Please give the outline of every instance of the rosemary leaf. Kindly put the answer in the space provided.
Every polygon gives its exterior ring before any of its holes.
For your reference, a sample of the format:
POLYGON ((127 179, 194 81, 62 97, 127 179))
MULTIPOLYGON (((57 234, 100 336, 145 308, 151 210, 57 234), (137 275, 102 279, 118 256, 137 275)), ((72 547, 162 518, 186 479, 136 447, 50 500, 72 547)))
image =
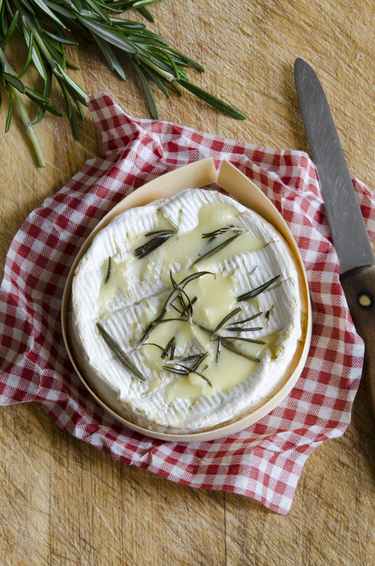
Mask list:
POLYGON ((168 352, 170 352, 170 358, 171 360, 174 356, 175 349, 176 339, 175 337, 172 337, 167 344, 165 348, 166 353, 165 357, 163 353, 162 358, 163 359, 168 356, 168 352))
POLYGON ((10 74, 6 72, 3 72, 2 76, 5 81, 10 85, 18 90, 19 92, 24 93, 25 89, 23 83, 17 77, 10 74))
POLYGON ((167 323, 172 321, 185 322, 189 322, 189 319, 177 318, 172 318, 164 319, 160 317, 165 313, 162 313, 159 317, 148 325, 140 339, 138 343, 138 347, 139 346, 147 339, 149 335, 152 331, 158 324, 167 323))
POLYGON ((207 274, 214 275, 215 274, 209 271, 200 271, 202 272, 197 272, 190 275, 183 279, 178 285, 179 287, 183 288, 189 283, 197 278, 198 278, 207 274))
POLYGON ((16 11, 12 20, 5 35, 4 36, 0 41, 0 48, 1 48, 6 45, 9 41, 17 25, 19 15, 19 11, 16 11))
POLYGON ((193 370, 197 369, 197 368, 200 364, 208 355, 208 353, 200 353, 196 354, 192 354, 184 357, 182 356, 177 357, 170 360, 169 363, 183 363, 181 364, 191 363, 193 364, 191 368, 193 370))
POLYGON ((202 261, 211 257, 236 239, 236 238, 241 234, 237 233, 223 242, 218 245, 207 252, 194 261, 192 265, 194 265, 201 261, 202 261))
POLYGON ((152 346, 156 347, 162 351, 163 352, 161 357, 164 359, 168 354, 167 350, 158 344, 154 343, 146 342, 148 343, 142 343, 140 347, 148 346, 152 346))
POLYGON ((265 315, 266 320, 268 321, 271 313, 274 307, 274 305, 272 305, 267 311, 265 315))
POLYGON ((139 64, 134 59, 130 59, 140 79, 141 84, 146 100, 149 110, 151 115, 154 120, 159 120, 159 115, 158 110, 152 92, 144 75, 141 69, 139 64))
POLYGON ((151 231, 146 233, 145 236, 158 236, 171 235, 176 232, 172 230, 163 229, 161 230, 157 230, 151 231))
POLYGON ((256 363, 260 363, 260 359, 250 355, 238 350, 235 345, 225 338, 222 338, 221 341, 223 347, 236 354, 247 359, 256 363))
POLYGON ((227 340, 236 340, 245 342, 258 344, 263 345, 267 343, 261 340, 239 337, 222 337, 220 338, 224 341, 223 343, 224 345, 227 340))
POLYGON ((117 343, 109 334, 98 321, 96 324, 100 334, 108 346, 125 367, 130 371, 137 377, 142 381, 146 381, 146 379, 127 355, 121 348, 117 343))
POLYGON ((9 102, 8 113, 6 123, 5 132, 8 132, 10 128, 12 118, 13 110, 13 92, 12 87, 9 83, 8 85, 9 95, 9 102))
POLYGON ((248 299, 253 298, 258 295, 264 291, 277 280, 280 276, 281 275, 277 275, 265 283, 256 288, 237 297, 237 301, 247 300, 248 299))
POLYGON ((220 228, 212 232, 208 233, 204 233, 202 234, 202 238, 208 238, 211 240, 215 238, 219 235, 225 233, 229 231, 233 231, 235 232, 242 233, 243 229, 240 227, 236 227, 238 226, 231 225, 231 226, 220 228))
POLYGON ((216 363, 218 363, 221 349, 222 341, 220 336, 218 336, 217 343, 216 359, 216 363))
MULTIPOLYGON (((210 386, 211 387, 213 387, 211 381, 205 376, 201 373, 197 371, 185 366, 182 364, 175 364, 174 366, 170 365, 161 366, 163 370, 164 369, 173 373, 186 376, 190 374, 191 373, 193 373, 199 376, 207 382, 210 386)), ((208 366, 207 366, 203 369, 207 369, 208 366)))
POLYGON ((137 258, 142 258, 149 254, 160 246, 172 236, 175 232, 172 230, 161 230, 157 231, 149 232, 144 235, 147 237, 152 236, 156 236, 141 246, 135 249, 134 254, 137 258))
POLYGON ((108 266, 106 275, 104 283, 107 284, 109 281, 111 276, 112 270, 112 260, 111 256, 109 256, 108 261, 108 266))
POLYGON ((155 21, 152 15, 149 10, 144 7, 141 7, 137 9, 140 14, 141 14, 152 23, 155 21))
POLYGON ((206 381, 211 388, 213 387, 213 386, 210 380, 205 376, 201 373, 194 370, 192 370, 191 373, 193 373, 199 376, 206 381))
POLYGON ((263 329, 263 327, 258 327, 246 328, 234 326, 228 326, 224 328, 226 329, 225 330, 233 332, 247 332, 258 331, 263 329))
POLYGON ((241 307, 238 307, 235 309, 223 318, 218 324, 212 332, 212 336, 217 333, 219 329, 223 327, 228 321, 238 314, 242 310, 241 307))
POLYGON ((179 78, 178 82, 179 84, 196 96, 200 98, 207 103, 213 107, 230 116, 237 119, 244 120, 246 119, 246 116, 241 112, 232 106, 225 102, 208 93, 204 90, 197 86, 192 84, 187 80, 179 78))
POLYGON ((250 317, 242 320, 237 321, 236 324, 241 324, 241 325, 245 323, 249 322, 257 318, 263 314, 263 312, 259 312, 250 317))
POLYGON ((25 74, 32 60, 32 55, 33 37, 33 33, 31 33, 30 44, 29 42, 28 52, 25 64, 24 63, 24 67, 20 74, 18 76, 19 79, 25 74))

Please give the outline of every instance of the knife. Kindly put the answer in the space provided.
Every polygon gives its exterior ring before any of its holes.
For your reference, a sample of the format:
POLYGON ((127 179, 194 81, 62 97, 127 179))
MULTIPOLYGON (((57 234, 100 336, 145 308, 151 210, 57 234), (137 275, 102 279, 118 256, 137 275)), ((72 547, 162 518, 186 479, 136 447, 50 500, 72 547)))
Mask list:
POLYGON ((362 377, 367 390, 372 416, 375 423, 375 259, 339 139, 324 91, 314 70, 303 60, 299 58, 295 60, 294 71, 296 89, 303 119, 312 155, 317 171, 333 242, 339 259, 340 279, 354 324, 358 333, 365 342, 365 350, 362 377))

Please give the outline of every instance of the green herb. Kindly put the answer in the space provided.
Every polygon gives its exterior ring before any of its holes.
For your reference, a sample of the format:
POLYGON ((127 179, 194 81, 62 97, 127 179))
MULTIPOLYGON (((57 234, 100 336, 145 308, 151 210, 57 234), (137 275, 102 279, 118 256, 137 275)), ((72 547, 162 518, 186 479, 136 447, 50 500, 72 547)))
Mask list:
POLYGON ((238 350, 234 344, 227 338, 225 338, 221 337, 221 343, 223 347, 238 355, 256 363, 260 363, 260 359, 238 350))
POLYGON ((146 381, 145 378, 132 361, 122 349, 114 339, 110 335, 98 321, 96 325, 98 329, 100 334, 108 346, 125 367, 133 373, 137 377, 142 381, 146 381))
POLYGON ((266 320, 268 321, 271 313, 273 311, 274 305, 273 305, 269 308, 271 309, 268 309, 265 315, 266 320))
POLYGON ((202 362, 208 355, 208 353, 199 353, 197 354, 192 354, 184 357, 180 356, 176 358, 171 359, 170 362, 175 364, 177 363, 181 364, 192 363, 191 370, 196 370, 198 367, 202 362))
POLYGON ((246 328, 234 326, 228 326, 224 328, 226 329, 225 330, 233 332, 245 332, 258 331, 263 329, 263 327, 258 327, 246 328))
MULTIPOLYGON (((176 338, 174 337, 172 337, 166 346, 165 349, 168 356, 168 351, 169 353, 170 358, 171 360, 174 356, 175 349, 176 343, 176 338)), ((166 356, 162 355, 163 360, 166 356)))
MULTIPOLYGON (((164 369, 173 373, 177 373, 179 375, 189 375, 190 373, 194 373, 206 381, 211 388, 212 386, 211 381, 204 375, 202 373, 191 367, 190 368, 186 366, 181 363, 176 363, 173 365, 169 365, 163 366, 163 370, 164 369)), ((199 366, 204 359, 208 354, 207 354, 200 358, 198 365, 195 368, 199 366)), ((209 366, 205 366, 201 371, 205 371, 209 366)), ((173 360, 169 363, 172 364, 173 360)))
POLYGON ((236 322, 235 324, 240 324, 242 325, 253 320, 254 320, 263 314, 263 312, 259 312, 250 317, 236 322))
POLYGON ((156 320, 155 322, 163 318, 169 306, 171 306, 176 299, 182 295, 186 296, 189 299, 190 311, 192 314, 192 303, 185 292, 184 293, 184 289, 188 283, 207 274, 214 275, 214 274, 208 271, 200 271, 192 274, 183 279, 180 283, 176 283, 173 278, 172 273, 170 273, 173 289, 172 293, 169 296, 162 308, 162 312, 156 320))
POLYGON ((172 318, 164 319, 160 317, 159 317, 153 321, 148 325, 140 339, 138 343, 138 346, 142 345, 147 338, 155 327, 160 324, 167 323, 174 321, 183 322, 190 322, 189 319, 177 318, 172 318))
POLYGON ((147 342, 142 344, 138 347, 152 346, 156 347, 162 351, 162 353, 161 357, 164 359, 168 354, 167 350, 158 344, 154 343, 147 342))
POLYGON ((110 256, 108 259, 108 264, 107 273, 105 279, 105 284, 109 282, 111 276, 112 270, 112 259, 110 256))
POLYGON ((215 254, 221 250, 237 238, 240 234, 241 233, 237 233, 223 242, 218 245, 207 252, 194 261, 192 265, 194 265, 201 261, 202 261, 211 257, 215 254))
POLYGON ((243 229, 239 227, 232 225, 231 226, 220 228, 216 230, 209 233, 204 233, 202 234, 202 238, 208 238, 211 240, 215 239, 217 236, 227 232, 230 231, 241 233, 243 233, 243 229))
POLYGON ((226 323, 240 312, 241 312, 242 308, 238 307, 237 308, 223 318, 218 324, 212 332, 212 336, 214 336, 226 323))
MULTIPOLYGON (((258 344, 263 345, 267 343, 263 341, 258 339, 254 339, 239 337, 231 337, 227 336, 227 337, 220 336, 220 339, 225 340, 223 341, 230 340, 236 340, 245 342, 258 344)), ((212 339, 214 340, 218 339, 216 338, 212 339)))
POLYGON ((221 349, 222 341, 221 336, 218 336, 217 339, 217 345, 216 356, 216 360, 215 358, 216 363, 218 363, 221 349))
POLYGON ((175 232, 172 230, 159 230, 161 231, 156 231, 145 234, 146 237, 154 235, 155 237, 143 245, 135 249, 134 254, 137 258, 142 258, 149 254, 160 246, 172 236, 175 232))
POLYGON ((256 288, 237 297, 237 301, 247 300, 248 299, 253 298, 258 295, 264 291, 280 277, 280 275, 277 275, 265 283, 256 288))
MULTIPOLYGON (((218 324, 211 334, 211 341, 217 341, 216 364, 219 360, 220 352, 222 346, 233 351, 239 355, 243 355, 240 351, 235 351, 228 340, 237 340, 264 345, 265 342, 255 339, 251 339, 236 337, 225 337, 216 333, 221 329, 234 332, 248 332, 262 330, 262 327, 243 328, 243 324, 253 320, 261 316, 262 312, 256 313, 255 315, 234 323, 236 326, 225 324, 234 317, 242 310, 238 307, 224 317, 218 324)), ((259 361, 258 358, 250 357, 254 361, 259 361)), ((248 355, 242 356, 248 358, 248 355)))
MULTIPOLYGON (((82 121, 84 116, 81 106, 86 104, 86 91, 67 73, 67 68, 77 69, 66 57, 65 46, 90 46, 94 42, 102 53, 110 69, 116 73, 121 80, 127 80, 125 71, 116 52, 120 52, 134 68, 138 76, 152 117, 158 120, 158 109, 149 83, 153 83, 168 99, 170 88, 182 96, 182 87, 220 111, 240 120, 246 119, 244 115, 233 107, 191 83, 184 68, 193 68, 200 72, 204 72, 202 65, 172 48, 166 40, 159 35, 148 30, 144 24, 110 15, 136 9, 149 20, 154 21, 146 6, 162 0, 0 0, 0 77, 2 84, 16 97, 17 109, 22 108, 23 104, 16 92, 28 96, 41 107, 37 123, 43 118, 45 110, 61 116, 61 112, 49 103, 53 75, 61 88, 68 116, 71 120, 74 134, 79 140, 79 130, 76 112, 82 121), (27 50, 26 60, 20 75, 10 68, 5 58, 4 49, 16 30, 22 34, 27 50), (27 71, 32 62, 44 84, 43 95, 31 90, 20 79, 27 71), (66 34, 74 35, 75 40, 68 38, 66 34)), ((40 166, 44 164, 40 150, 24 111, 22 120, 35 148, 40 166)), ((9 130, 13 109, 10 97, 7 125, 9 130)))

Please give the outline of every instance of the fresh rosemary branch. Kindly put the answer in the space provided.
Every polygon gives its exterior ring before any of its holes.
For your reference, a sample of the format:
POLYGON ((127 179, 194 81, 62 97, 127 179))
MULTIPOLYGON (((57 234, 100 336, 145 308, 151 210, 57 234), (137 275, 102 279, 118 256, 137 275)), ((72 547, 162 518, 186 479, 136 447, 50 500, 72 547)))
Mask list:
MULTIPOLYGON (((3 52, 16 29, 23 37, 27 48, 27 57, 23 68, 19 75, 10 71, 4 59, 0 59, 0 78, 2 84, 15 94, 15 89, 33 99, 41 108, 37 123, 42 119, 46 110, 61 116, 60 111, 52 107, 49 100, 53 76, 59 85, 64 96, 67 113, 71 121, 74 134, 79 140, 79 130, 76 112, 83 121, 84 115, 81 105, 86 105, 87 92, 68 74, 67 68, 78 69, 66 59, 65 46, 87 46, 94 42, 102 53, 108 65, 122 80, 126 80, 126 74, 118 55, 119 51, 134 68, 139 78, 152 118, 158 119, 159 115, 151 86, 151 82, 169 99, 171 89, 183 96, 182 87, 220 111, 240 120, 247 118, 240 111, 190 82, 185 69, 191 68, 204 73, 204 66, 171 47, 167 41, 159 35, 148 30, 144 24, 115 16, 130 10, 137 10, 150 21, 154 19, 146 7, 165 0, 0 0, 0 48, 3 52), (24 85, 20 79, 25 73, 32 62, 44 82, 43 94, 36 93, 24 85)), ((8 130, 13 110, 11 96, 7 124, 8 130)), ((16 96, 17 107, 20 107, 18 94, 16 96)))

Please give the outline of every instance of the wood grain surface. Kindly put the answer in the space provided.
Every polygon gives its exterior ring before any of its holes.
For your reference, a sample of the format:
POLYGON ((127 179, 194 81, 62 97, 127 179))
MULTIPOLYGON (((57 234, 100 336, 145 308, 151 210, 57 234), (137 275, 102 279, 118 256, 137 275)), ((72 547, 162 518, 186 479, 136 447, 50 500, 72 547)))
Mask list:
MULTIPOLYGON (((365 396, 361 387, 355 402, 351 424, 342 438, 325 442, 308 460, 299 483, 292 508, 287 518, 277 515, 250 499, 227 493, 198 490, 175 484, 146 471, 120 464, 107 455, 60 430, 38 407, 29 404, 0 408, 0 564, 6 566, 110 565, 143 566, 282 566, 326 566, 330 565, 371 566, 375 563, 375 428, 371 422, 365 396)), ((169 39, 174 47, 199 60, 206 68, 206 75, 190 72, 190 80, 237 106, 249 117, 244 123, 225 117, 187 93, 182 101, 173 96, 169 102, 156 92, 161 118, 230 138, 276 148, 309 150, 294 89, 293 68, 295 57, 302 57, 316 69, 323 83, 334 116, 350 171, 374 189, 375 125, 374 92, 375 3, 371 0, 230 0, 169 0, 152 8, 157 22, 148 26, 169 39)), ((80 142, 74 141, 68 120, 47 116, 36 130, 47 163, 44 169, 38 168, 16 118, 8 134, 4 134, 8 97, 3 89, 3 105, 0 109, 0 201, 0 274, 10 242, 26 216, 48 196, 59 190, 83 165, 86 160, 100 153, 100 138, 87 111, 80 142)), ((114 97, 130 115, 148 118, 146 105, 131 69, 127 83, 120 82, 106 67, 96 49, 77 51, 72 47, 69 58, 83 69, 72 74, 90 94, 103 89, 114 97)), ((25 52, 20 42, 18 50, 8 55, 10 62, 20 70, 25 52)), ((35 73, 27 74, 28 85, 42 88, 35 73)), ((52 102, 62 108, 62 95, 54 87, 52 102)))

